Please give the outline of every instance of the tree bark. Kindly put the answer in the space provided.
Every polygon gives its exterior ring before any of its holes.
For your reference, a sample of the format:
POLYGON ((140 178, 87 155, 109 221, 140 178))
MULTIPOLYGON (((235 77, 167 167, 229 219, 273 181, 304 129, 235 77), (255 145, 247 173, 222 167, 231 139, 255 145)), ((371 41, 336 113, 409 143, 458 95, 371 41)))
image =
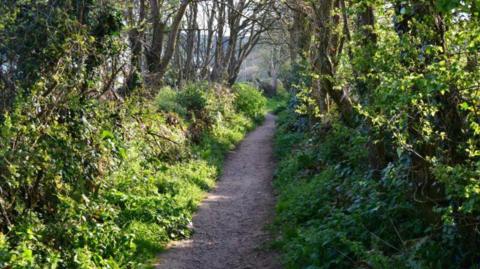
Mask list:
POLYGON ((139 74, 141 71, 142 42, 144 37, 143 32, 141 29, 145 19, 145 0, 139 0, 138 17, 138 22, 135 18, 134 11, 134 6, 135 0, 131 0, 131 6, 128 7, 127 14, 131 29, 128 34, 129 44, 131 51, 129 69, 127 76, 125 80, 125 84, 121 92, 119 92, 122 96, 126 96, 130 94, 134 88, 138 86, 140 82, 139 74))
POLYGON ((173 18, 173 20, 169 28, 168 38, 164 48, 164 41, 163 37, 166 30, 166 23, 162 22, 159 14, 159 8, 157 0, 150 0, 151 5, 152 27, 152 39, 150 47, 147 51, 147 64, 149 72, 148 84, 152 87, 159 87, 167 70, 167 68, 173 56, 177 43, 179 30, 182 19, 191 0, 182 0, 173 18))
MULTIPOLYGON (((339 2, 332 0, 325 0, 318 3, 311 3, 314 14, 315 33, 317 41, 314 45, 316 59, 314 60, 313 67, 319 77, 318 79, 319 87, 315 89, 314 97, 321 98, 328 94, 338 107, 342 120, 349 126, 355 126, 355 118, 353 106, 347 91, 339 91, 334 88, 334 82, 336 70, 336 65, 339 63, 337 58, 341 53, 342 48, 341 43, 341 37, 335 31, 338 25, 339 21, 338 15, 333 15, 334 8, 339 6, 339 2)), ((319 106, 322 106, 324 101, 318 99, 317 101, 319 106)))
POLYGON ((189 12, 187 25, 188 25, 185 50, 186 53, 186 57, 183 70, 183 80, 188 81, 192 81, 194 78, 195 67, 193 61, 194 60, 195 42, 196 34, 198 26, 197 22, 198 8, 198 3, 193 3, 190 7, 189 12))
POLYGON ((218 11, 217 26, 217 30, 215 50, 215 61, 212 72, 211 76, 211 80, 218 82, 222 81, 224 76, 224 34, 226 6, 224 2, 219 3, 221 4, 216 3, 215 5, 218 11))

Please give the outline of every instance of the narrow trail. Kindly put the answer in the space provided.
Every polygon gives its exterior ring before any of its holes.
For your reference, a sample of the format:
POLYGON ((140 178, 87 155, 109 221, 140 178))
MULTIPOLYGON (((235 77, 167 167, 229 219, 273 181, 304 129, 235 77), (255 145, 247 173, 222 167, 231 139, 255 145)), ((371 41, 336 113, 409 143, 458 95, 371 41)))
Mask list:
POLYGON ((272 151, 272 140, 275 128, 275 116, 268 114, 264 124, 248 135, 235 151, 229 154, 225 163, 223 174, 216 188, 203 202, 193 220, 194 229, 195 233, 191 239, 173 243, 167 251, 159 255, 159 262, 156 266, 157 269, 274 269, 280 268, 277 255, 267 250, 264 245, 269 239, 269 233, 263 228, 272 221, 275 202, 272 185, 272 177, 275 164, 272 151))

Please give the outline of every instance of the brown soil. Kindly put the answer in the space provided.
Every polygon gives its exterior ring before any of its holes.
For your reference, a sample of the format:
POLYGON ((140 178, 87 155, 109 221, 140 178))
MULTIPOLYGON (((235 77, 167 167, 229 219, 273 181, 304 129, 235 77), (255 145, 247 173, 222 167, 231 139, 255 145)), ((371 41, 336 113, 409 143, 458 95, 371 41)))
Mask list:
POLYGON ((230 153, 226 161, 223 174, 216 188, 203 202, 193 220, 194 234, 191 239, 172 243, 168 250, 159 256, 159 263, 155 268, 162 269, 260 269, 276 269, 281 267, 276 254, 268 250, 265 244, 270 239, 265 227, 272 221, 275 201, 272 186, 272 175, 275 165, 272 152, 272 139, 275 127, 275 116, 268 114, 265 123, 247 136, 234 152, 230 153))

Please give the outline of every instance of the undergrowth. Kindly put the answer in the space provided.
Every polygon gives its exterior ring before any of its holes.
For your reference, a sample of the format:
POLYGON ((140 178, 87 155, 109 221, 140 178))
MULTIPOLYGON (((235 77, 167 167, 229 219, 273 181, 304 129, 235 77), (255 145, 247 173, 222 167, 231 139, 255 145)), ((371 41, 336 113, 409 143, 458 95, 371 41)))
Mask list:
POLYGON ((271 112, 272 113, 277 114, 286 109, 290 98, 290 93, 287 92, 283 87, 279 87, 278 91, 277 89, 277 94, 267 100, 266 107, 267 111, 271 112))
POLYGON ((401 158, 391 163, 382 172, 380 181, 373 179, 368 168, 366 144, 369 137, 360 130, 348 128, 339 123, 315 124, 311 125, 307 119, 294 112, 292 108, 280 113, 276 138, 276 152, 279 162, 275 178, 275 186, 279 193, 276 218, 274 228, 278 239, 274 245, 283 256, 285 268, 417 268, 459 268, 459 262, 470 250, 462 249, 454 232, 456 228, 447 220, 440 226, 432 226, 417 208, 418 206, 411 194, 415 192, 408 180, 408 160, 401 158))
POLYGON ((68 119, 48 118, 42 121, 30 116, 36 113, 31 106, 18 107, 0 126, 0 170, 2 174, 0 193, 5 200, 14 203, 7 206, 1 201, 11 224, 0 224, 0 268, 136 268, 145 266, 170 240, 188 237, 191 233, 189 228, 192 215, 207 190, 213 187, 220 172, 225 153, 233 148, 263 117, 265 98, 249 99, 244 95, 259 92, 251 87, 237 86, 232 90, 222 86, 199 83, 190 85, 180 91, 167 88, 161 90, 153 101, 137 97, 130 98, 120 105, 115 103, 79 100, 72 97, 65 107, 68 119))

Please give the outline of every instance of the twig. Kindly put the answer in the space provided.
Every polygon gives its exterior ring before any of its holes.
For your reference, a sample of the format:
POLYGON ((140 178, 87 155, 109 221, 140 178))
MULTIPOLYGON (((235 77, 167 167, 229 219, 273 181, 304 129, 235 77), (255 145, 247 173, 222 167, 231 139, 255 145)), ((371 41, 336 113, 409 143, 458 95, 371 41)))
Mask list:
POLYGON ((177 145, 181 145, 179 143, 163 135, 161 135, 149 130, 147 130, 147 134, 163 139, 168 141, 177 145))

